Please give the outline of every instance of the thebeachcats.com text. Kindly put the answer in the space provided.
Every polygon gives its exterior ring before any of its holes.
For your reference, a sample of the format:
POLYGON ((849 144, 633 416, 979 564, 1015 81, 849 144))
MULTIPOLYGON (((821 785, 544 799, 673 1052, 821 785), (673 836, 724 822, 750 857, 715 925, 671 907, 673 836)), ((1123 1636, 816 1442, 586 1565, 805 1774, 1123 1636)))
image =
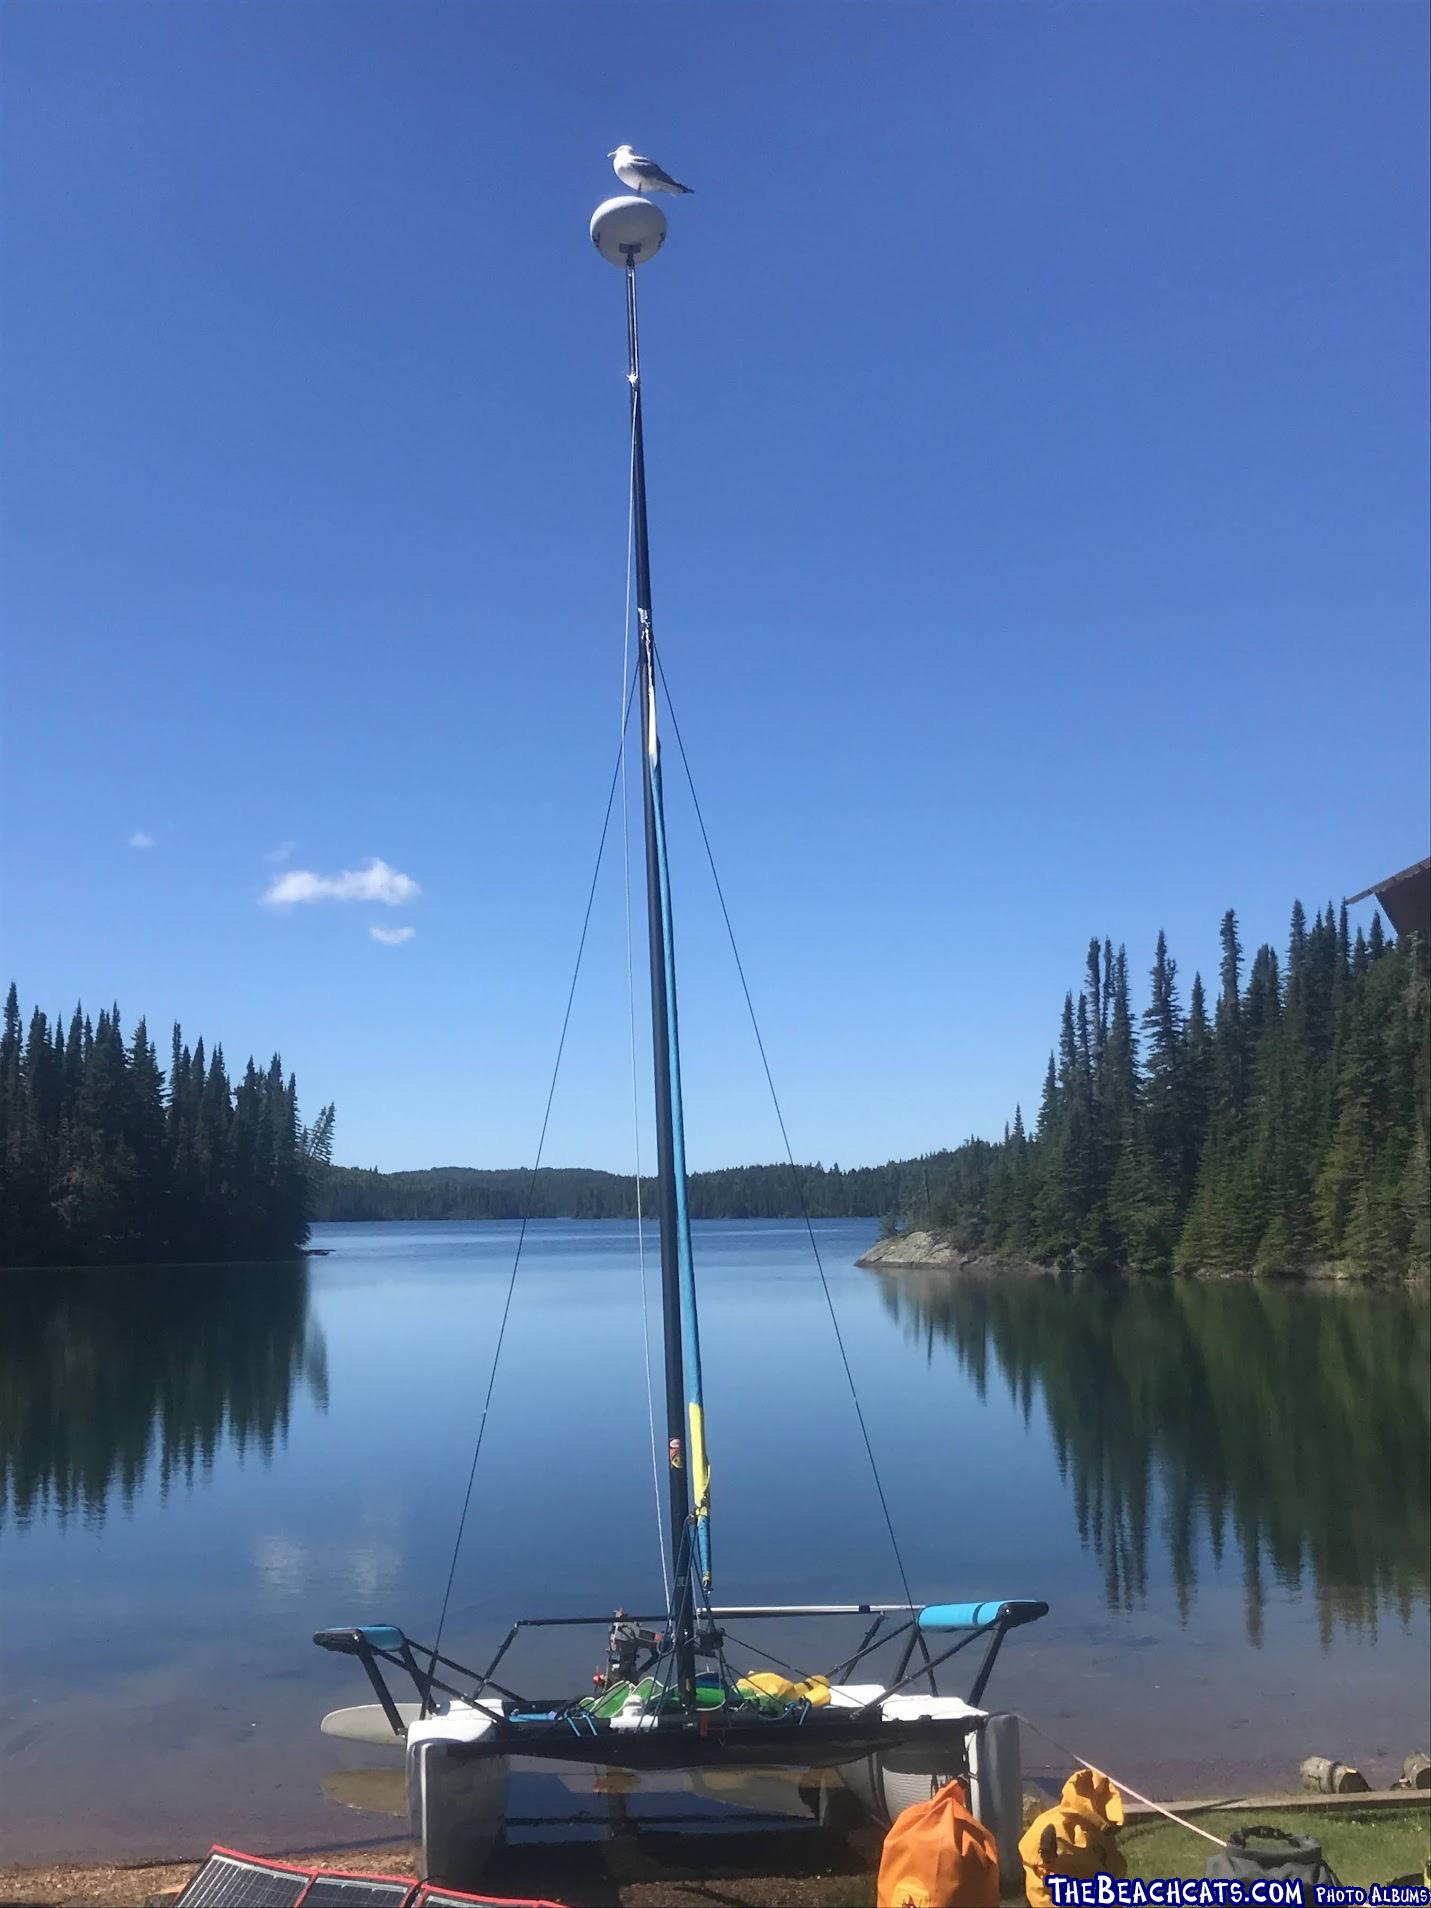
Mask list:
POLYGON ((1366 1887, 1335 1883, 1319 1883, 1305 1897, 1301 1880, 1286 1878, 1259 1879, 1164 1877, 1121 1879, 1104 1874, 1081 1879, 1051 1874, 1043 1877, 1055 1908, 1230 1908, 1230 1904, 1255 1904, 1262 1908, 1313 1901, 1321 1908, 1426 1908, 1431 1902, 1431 1888, 1418 1884, 1372 1884, 1366 1887))

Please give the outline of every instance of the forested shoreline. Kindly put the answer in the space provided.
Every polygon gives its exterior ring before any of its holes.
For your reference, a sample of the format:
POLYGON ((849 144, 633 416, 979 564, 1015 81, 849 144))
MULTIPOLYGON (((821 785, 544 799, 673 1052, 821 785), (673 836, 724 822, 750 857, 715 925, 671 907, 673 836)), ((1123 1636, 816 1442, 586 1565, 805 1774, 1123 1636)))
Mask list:
POLYGON ((11 983, 0 1038, 0 1263, 7 1267, 266 1260, 295 1255, 308 1236, 315 1180, 330 1155, 335 1109, 327 1105, 311 1128, 299 1123, 296 1080, 285 1076, 277 1054, 261 1073, 250 1058, 241 1079, 230 1081, 220 1045, 207 1056, 202 1038, 190 1049, 174 1025, 167 1078, 142 1018, 126 1044, 117 1005, 92 1022, 78 1005, 67 1026, 36 1008, 25 1029, 16 986, 11 983))
POLYGON ((1089 1271, 1303 1273, 1332 1266, 1371 1276, 1428 1275, 1431 1261, 1431 988, 1426 945, 1414 935, 1388 943, 1379 916, 1350 939, 1346 906, 1319 912, 1309 928, 1301 902, 1294 905, 1285 960, 1267 943, 1257 950, 1245 979, 1236 914, 1222 917, 1219 993, 1211 1009, 1198 974, 1182 1007, 1175 963, 1160 933, 1150 977, 1150 1005, 1134 1019, 1125 948, 1090 941, 1083 989, 1065 997, 1057 1049, 1050 1054, 1035 1129, 1029 1134, 1019 1107, 999 1144, 974 1140, 959 1148, 929 1201, 905 1201, 889 1222, 935 1225, 969 1250, 1089 1271))
MULTIPOLYGON (((690 1208, 695 1219, 800 1217, 882 1217, 885 1229, 935 1227, 967 1250, 1049 1266, 1093 1271, 1302 1273, 1330 1265, 1373 1276, 1431 1272, 1431 992, 1425 945, 1414 937, 1388 943, 1378 914, 1351 938, 1345 904, 1319 912, 1309 927, 1302 904, 1293 905, 1286 957, 1263 944, 1247 970, 1235 913, 1223 915, 1218 996, 1210 1007, 1200 974, 1182 1005, 1176 962, 1159 934, 1146 1010, 1135 1013, 1126 948, 1090 941, 1083 988, 1067 995, 1032 1132, 1017 1107, 1001 1142, 972 1139, 953 1149, 873 1167, 759 1165, 690 1175, 690 1208)), ((323 1179, 314 1216, 339 1220, 633 1218, 635 1179, 586 1169, 482 1171, 454 1167, 396 1174, 332 1167, 323 1179)), ((654 1188, 643 1181, 643 1209, 653 1209, 654 1188)))
MULTIPOLYGON (((1018 1106, 1000 1142, 971 1139, 956 1148, 872 1167, 756 1165, 691 1174, 689 1207, 695 1219, 877 1218, 886 1229, 936 1227, 965 1249, 1016 1261, 1093 1271, 1299 1273, 1329 1266, 1385 1277, 1431 1271, 1431 979, 1424 942, 1385 940, 1379 916, 1351 939, 1345 905, 1319 912, 1311 926, 1296 903, 1285 958, 1264 944, 1246 972, 1235 913, 1223 916, 1218 997, 1210 1006, 1199 974, 1182 1005, 1175 961, 1159 934, 1146 1009, 1135 1015, 1126 949, 1091 940, 1083 988, 1067 995, 1032 1132, 1018 1106)), ((637 1208, 634 1177, 581 1168, 487 1170, 453 1167, 394 1173, 329 1165, 334 1109, 301 1127, 295 1083, 277 1059, 230 1082, 221 1049, 188 1048, 175 1026, 167 1078, 142 1020, 126 1046, 117 1007, 92 1024, 77 1008, 66 1031, 36 1009, 25 1035, 13 985, 0 1038, 0 1261, 8 1265, 264 1259, 298 1251, 312 1220, 632 1219, 637 1208)), ((643 1180, 643 1211, 655 1212, 655 1186, 643 1180)))
MULTIPOLYGON (((451 1167, 395 1172, 335 1166, 328 1169, 318 1191, 315 1218, 327 1220, 511 1220, 527 1216, 537 1219, 635 1219, 636 1201, 635 1177, 588 1168, 486 1169, 451 1167)), ((876 1218, 900 1202, 911 1171, 926 1166, 937 1175, 955 1156, 948 1152, 930 1155, 927 1162, 899 1162, 844 1171, 838 1166, 769 1164, 696 1172, 688 1178, 690 1212, 694 1219, 772 1219, 801 1217, 801 1195, 811 1218, 876 1218)), ((642 1176, 642 1208, 649 1216, 656 1212, 655 1182, 642 1176)))

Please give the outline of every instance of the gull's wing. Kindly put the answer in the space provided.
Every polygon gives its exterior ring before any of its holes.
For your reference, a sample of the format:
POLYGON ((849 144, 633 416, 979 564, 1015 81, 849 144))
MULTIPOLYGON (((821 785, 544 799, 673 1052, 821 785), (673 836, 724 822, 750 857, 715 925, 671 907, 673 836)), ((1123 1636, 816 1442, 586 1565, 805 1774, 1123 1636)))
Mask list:
POLYGON ((658 164, 648 157, 633 153, 625 162, 627 168, 638 173, 641 177, 654 183, 663 183, 674 187, 679 183, 658 164))

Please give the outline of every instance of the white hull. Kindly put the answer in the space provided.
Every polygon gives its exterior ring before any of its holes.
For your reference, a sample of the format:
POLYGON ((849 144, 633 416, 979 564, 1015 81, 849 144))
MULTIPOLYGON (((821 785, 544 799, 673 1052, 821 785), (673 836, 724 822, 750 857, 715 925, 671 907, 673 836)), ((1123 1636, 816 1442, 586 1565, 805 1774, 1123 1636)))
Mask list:
MULTIPOLYGON (((379 1704, 366 1704, 335 1710, 324 1716, 320 1724, 321 1733, 340 1739, 380 1748, 401 1748, 404 1738, 395 1734, 385 1710, 379 1704)), ((421 1715, 421 1705, 413 1700, 394 1704, 405 1727, 411 1725, 421 1715)))
MULTIPOLYGON (((459 1889, 475 1891, 504 1826, 508 1773, 507 1757, 480 1750, 502 1705, 487 1706, 449 1705, 434 1717, 409 1723, 406 1742, 407 1801, 412 1832, 418 1845, 420 1877, 459 1889)), ((1016 1845, 1020 1828, 1021 1793, 1016 1719, 992 1717, 955 1697, 894 1696, 881 1702, 881 1712, 891 1723, 917 1719, 948 1722, 941 1741, 918 1749, 903 1744, 838 1767, 848 1795, 874 1820, 885 1826, 904 1808, 927 1797, 955 1775, 970 1775, 972 1808, 995 1832, 1002 1858, 1017 1867, 1016 1845)), ((832 1687, 832 1703, 856 1709, 882 1698, 879 1684, 832 1687)), ((839 1791, 820 1787, 818 1809, 821 1819, 837 1825, 839 1791)))
POLYGON ((972 1733, 952 1736, 944 1756, 902 1748, 877 1753, 838 1768, 846 1787, 860 1808, 884 1829, 906 1808, 929 1799, 946 1782, 958 1776, 968 1778, 971 1813, 993 1831, 998 1845, 1001 1877, 1007 1890, 1016 1890, 1024 1873, 1017 1845, 1022 1832, 1022 1775, 1018 1719, 1010 1715, 989 1716, 972 1733))
POLYGON ((463 1705, 410 1725, 407 1733, 406 1760, 408 1808, 411 1829, 418 1848, 418 1872, 420 1879, 442 1883, 459 1891, 474 1891, 504 1827, 509 1763, 504 1755, 470 1753, 491 1728, 492 1711, 463 1705))
MULTIPOLYGON (((968 1771, 971 1728, 984 1720, 985 1714, 956 1697, 896 1696, 885 1699, 881 1710, 890 1720, 924 1718, 949 1721, 949 1731, 941 1742, 923 1747, 902 1746, 838 1766, 846 1786, 862 1810, 884 1828, 906 1807, 928 1799, 941 1784, 968 1771)), ((878 1686, 836 1686, 831 1700, 854 1706, 869 1702, 881 1694, 878 1686)))

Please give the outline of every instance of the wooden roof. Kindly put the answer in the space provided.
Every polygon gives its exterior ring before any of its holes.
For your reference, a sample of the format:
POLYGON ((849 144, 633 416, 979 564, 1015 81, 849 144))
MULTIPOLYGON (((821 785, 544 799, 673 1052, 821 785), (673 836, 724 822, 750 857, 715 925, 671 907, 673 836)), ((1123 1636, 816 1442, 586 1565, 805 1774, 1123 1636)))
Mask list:
POLYGON ((1431 944, 1431 857, 1387 877, 1348 899, 1352 904, 1374 896, 1398 935, 1415 932, 1431 944))

